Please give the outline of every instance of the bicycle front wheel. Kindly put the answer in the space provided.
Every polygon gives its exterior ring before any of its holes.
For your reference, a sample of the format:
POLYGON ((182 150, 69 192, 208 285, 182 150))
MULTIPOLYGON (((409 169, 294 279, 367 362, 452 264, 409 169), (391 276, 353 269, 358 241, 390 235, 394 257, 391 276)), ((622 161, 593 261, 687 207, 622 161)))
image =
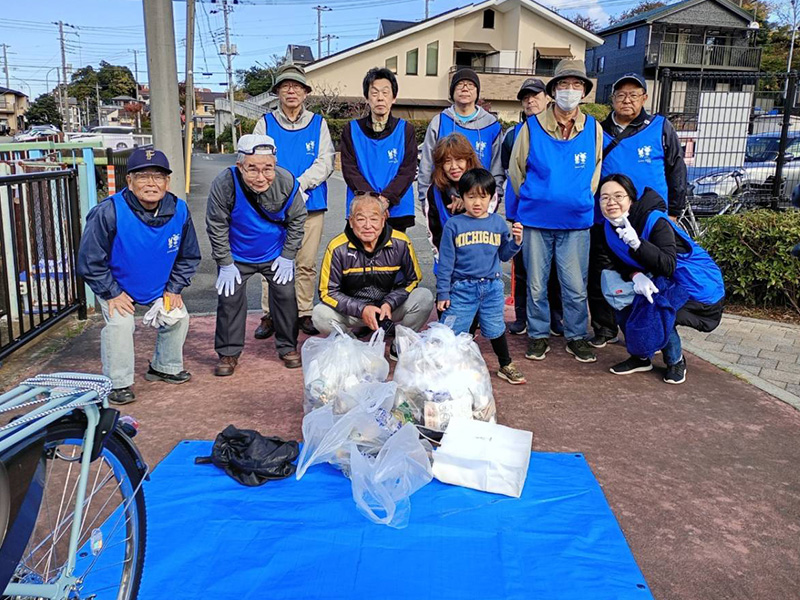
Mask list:
POLYGON ((54 583, 67 572, 71 556, 76 564, 71 574, 77 578, 69 598, 133 600, 137 597, 145 554, 146 522, 142 475, 131 452, 120 433, 114 432, 107 438, 100 456, 91 463, 82 506, 76 506, 84 427, 68 423, 51 428, 46 434, 43 454, 44 472, 42 499, 33 532, 11 582, 34 584, 54 583), (70 548, 70 533, 76 514, 80 514, 81 527, 74 553, 70 548))

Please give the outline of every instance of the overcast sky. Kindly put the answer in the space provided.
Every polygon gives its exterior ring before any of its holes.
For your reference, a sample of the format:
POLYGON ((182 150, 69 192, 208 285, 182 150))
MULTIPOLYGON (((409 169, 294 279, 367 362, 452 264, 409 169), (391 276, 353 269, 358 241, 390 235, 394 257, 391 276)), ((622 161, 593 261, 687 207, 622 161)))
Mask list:
MULTIPOLYGON (((139 81, 147 82, 142 0, 10 0, 3 2, 3 17, 0 21, 0 43, 8 44, 8 61, 10 68, 10 86, 36 97, 55 85, 61 60, 57 20, 75 27, 66 27, 67 63, 76 68, 90 64, 95 66, 102 60, 134 68, 134 50, 138 50, 139 81)), ((334 10, 322 13, 323 37, 328 34, 339 36, 329 42, 332 53, 376 37, 380 18, 419 20, 424 18, 425 0, 330 0, 326 3, 316 0, 240 0, 247 3, 234 5, 230 20, 233 44, 237 45, 239 55, 234 58, 234 69, 247 68, 259 61, 267 61, 272 54, 283 54, 288 44, 310 45, 317 56, 317 12, 312 8, 322 2, 334 10)), ((224 40, 223 19, 219 2, 199 1, 197 5, 195 40, 195 80, 197 86, 220 90, 225 78, 223 57, 218 54, 220 42, 224 40)), ((577 12, 590 15, 605 25, 609 14, 616 14, 636 4, 636 0, 556 0, 544 4, 561 6, 566 14, 577 12)), ((173 4, 179 69, 182 80, 185 62, 185 2, 175 1, 173 4)), ((430 0, 430 16, 470 3, 462 0, 430 0)), ((323 56, 327 49, 327 41, 323 40, 323 56)), ((0 86, 6 83, 0 71, 0 86)))

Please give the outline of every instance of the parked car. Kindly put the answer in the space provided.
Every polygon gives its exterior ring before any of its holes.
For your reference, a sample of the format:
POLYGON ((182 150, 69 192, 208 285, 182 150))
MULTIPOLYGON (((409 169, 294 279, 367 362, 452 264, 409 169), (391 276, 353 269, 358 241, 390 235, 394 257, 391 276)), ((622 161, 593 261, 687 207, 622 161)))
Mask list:
POLYGON ((59 128, 50 124, 46 124, 42 125, 34 125, 29 129, 22 132, 18 133, 13 137, 13 141, 18 142, 44 141, 50 138, 59 136, 61 132, 59 128))
MULTIPOLYGON (((748 136, 743 164, 723 167, 689 167, 688 172, 689 189, 692 195, 704 198, 716 198, 733 197, 743 194, 750 194, 757 202, 771 199, 780 140, 780 132, 770 132, 748 136)), ((788 200, 792 191, 800 182, 800 132, 790 131, 788 135, 782 176, 783 182, 780 196, 782 200, 788 200)))
POLYGON ((87 132, 70 134, 69 139, 72 141, 88 141, 100 139, 103 143, 104 147, 116 150, 127 150, 135 147, 134 135, 134 128, 127 126, 98 126, 92 128, 87 132))

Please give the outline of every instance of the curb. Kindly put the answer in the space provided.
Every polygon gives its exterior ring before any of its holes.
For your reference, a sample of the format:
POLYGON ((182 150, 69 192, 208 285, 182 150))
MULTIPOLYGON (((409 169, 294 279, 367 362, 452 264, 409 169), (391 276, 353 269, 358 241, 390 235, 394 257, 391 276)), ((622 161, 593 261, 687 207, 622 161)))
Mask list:
POLYGON ((800 330, 800 326, 792 323, 785 323, 771 320, 742 316, 730 313, 724 313, 723 319, 727 318, 728 319, 737 320, 750 323, 763 324, 767 324, 774 327, 779 327, 794 330, 800 330))
MULTIPOLYGON (((732 364, 717 357, 712 353, 694 346, 692 342, 686 340, 682 340, 684 349, 696 356, 718 367, 725 370, 755 386, 756 387, 798 410, 800 410, 800 397, 776 386, 769 382, 753 374, 743 370, 732 364)), ((755 319, 749 319, 750 321, 765 322, 772 322, 755 319)))

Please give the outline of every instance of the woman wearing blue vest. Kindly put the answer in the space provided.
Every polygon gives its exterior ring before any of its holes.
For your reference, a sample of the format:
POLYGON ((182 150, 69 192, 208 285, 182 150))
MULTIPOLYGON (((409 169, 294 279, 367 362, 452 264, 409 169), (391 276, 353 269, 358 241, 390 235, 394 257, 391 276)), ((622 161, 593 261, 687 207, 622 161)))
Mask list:
MULTIPOLYGON (((725 293, 721 271, 705 250, 698 245, 669 219, 663 198, 655 191, 647 187, 637 201, 637 191, 630 178, 621 174, 612 174, 602 179, 599 199, 604 221, 605 252, 614 268, 624 279, 633 283, 633 291, 644 296, 652 302, 652 296, 659 292, 652 279, 659 276, 666 277, 684 288, 688 293, 689 300, 677 313, 676 324, 688 326, 705 332, 714 330, 721 320, 725 293)), ((662 353, 667 368, 663 381, 672 384, 682 384, 686 377, 686 362, 682 354, 680 336, 674 328, 662 353)), ((612 367, 611 372, 618 375, 625 375, 652 370, 651 357, 632 357, 612 367)), ((618 322, 625 332, 625 313, 617 311, 618 322)))
POLYGON ((404 232, 415 224, 415 212, 413 185, 417 170, 417 147, 414 126, 391 115, 391 109, 397 98, 398 86, 395 74, 385 68, 372 68, 363 79, 363 93, 369 106, 370 114, 362 119, 354 120, 344 127, 340 144, 342 172, 347 188, 347 215, 351 199, 358 193, 377 193, 387 206, 389 213, 388 224, 396 231, 404 232))
POLYGON ((431 120, 428 126, 423 144, 417 186, 417 194, 421 205, 426 201, 427 191, 432 183, 433 166, 433 152, 438 140, 453 132, 461 133, 470 141, 483 167, 491 172, 496 181, 498 200, 502 200, 505 175, 500 159, 502 138, 501 127, 495 116, 476 105, 480 94, 480 79, 473 69, 461 68, 454 75, 450 84, 450 98, 453 104, 431 120))
MULTIPOLYGON (((136 149, 127 160, 127 187, 94 207, 88 214, 78 253, 78 273, 97 296, 105 322, 101 335, 101 357, 104 374, 111 379, 113 388, 108 400, 117 405, 134 401, 135 395, 131 387, 134 382, 134 306, 163 302, 166 309, 183 307, 182 290, 189 285, 200 261, 200 252, 190 213, 185 202, 168 192, 171 172, 167 158, 161 151, 136 149)), ((149 380, 179 384, 190 380, 190 374, 183 369, 183 346, 188 330, 188 314, 175 323, 159 327, 154 355, 145 377, 149 380)))

